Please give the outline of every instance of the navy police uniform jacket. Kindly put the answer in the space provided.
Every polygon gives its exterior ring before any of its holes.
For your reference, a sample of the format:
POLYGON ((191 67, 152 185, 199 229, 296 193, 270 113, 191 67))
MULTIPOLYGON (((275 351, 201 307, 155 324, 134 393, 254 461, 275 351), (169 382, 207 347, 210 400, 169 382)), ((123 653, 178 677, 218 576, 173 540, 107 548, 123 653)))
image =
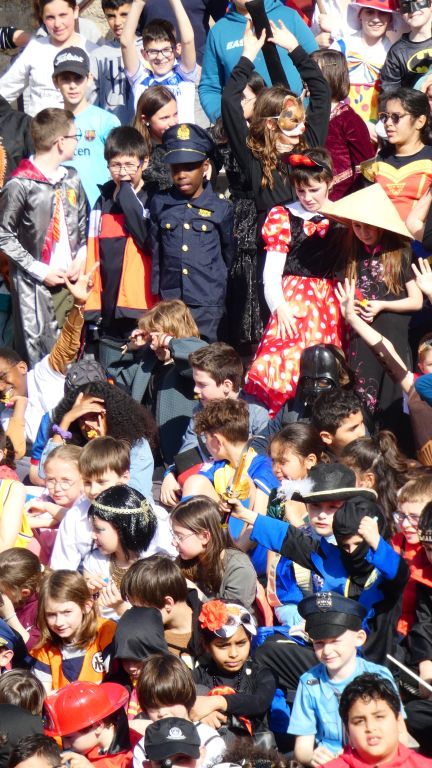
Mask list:
POLYGON ((227 273, 233 258, 233 208, 231 203, 213 191, 208 181, 201 195, 193 199, 185 198, 174 186, 168 191, 154 195, 150 206, 152 267, 152 290, 160 294, 163 300, 181 299, 189 306, 223 307, 225 300, 227 273))

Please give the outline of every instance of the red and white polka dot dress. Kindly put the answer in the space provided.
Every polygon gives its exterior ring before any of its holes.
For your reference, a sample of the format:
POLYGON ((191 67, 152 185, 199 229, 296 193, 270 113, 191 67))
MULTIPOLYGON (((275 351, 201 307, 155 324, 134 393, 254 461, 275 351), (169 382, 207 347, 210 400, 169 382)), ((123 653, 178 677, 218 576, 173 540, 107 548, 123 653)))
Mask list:
POLYGON ((320 343, 327 343, 341 346, 341 320, 338 302, 334 294, 334 280, 326 277, 310 276, 311 271, 316 275, 321 263, 323 275, 331 273, 331 263, 338 254, 326 253, 324 247, 328 235, 332 226, 327 220, 317 216, 314 221, 294 216, 286 207, 278 206, 270 211, 263 228, 263 238, 271 255, 271 251, 288 253, 285 269, 302 272, 306 274, 285 274, 282 279, 283 296, 296 318, 296 334, 294 338, 281 338, 276 312, 272 315, 262 337, 253 362, 248 373, 245 391, 257 397, 267 405, 271 416, 275 415, 286 401, 294 396, 299 376, 299 361, 303 350, 309 346, 320 343))

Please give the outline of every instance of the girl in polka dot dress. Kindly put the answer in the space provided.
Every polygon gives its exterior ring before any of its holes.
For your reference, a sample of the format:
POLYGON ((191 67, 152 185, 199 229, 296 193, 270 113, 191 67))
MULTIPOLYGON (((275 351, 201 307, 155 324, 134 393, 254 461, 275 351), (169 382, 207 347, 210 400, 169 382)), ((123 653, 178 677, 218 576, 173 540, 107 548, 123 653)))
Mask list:
POLYGON ((332 161, 327 151, 316 147, 301 154, 291 154, 286 157, 298 201, 273 207, 267 216, 262 232, 267 254, 264 271, 264 291, 266 300, 272 315, 263 335, 248 375, 245 391, 261 399, 273 415, 280 409, 286 400, 294 396, 299 374, 299 362, 302 351, 308 346, 319 343, 341 345, 339 305, 334 294, 334 274, 340 251, 342 227, 318 214, 327 199, 332 180, 332 161))

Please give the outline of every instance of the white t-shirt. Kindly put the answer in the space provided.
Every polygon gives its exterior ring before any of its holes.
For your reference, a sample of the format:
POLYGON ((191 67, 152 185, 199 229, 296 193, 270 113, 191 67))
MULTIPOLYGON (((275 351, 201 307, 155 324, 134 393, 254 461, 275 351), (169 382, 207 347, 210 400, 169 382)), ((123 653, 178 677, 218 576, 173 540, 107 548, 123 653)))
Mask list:
MULTIPOLYGON (((38 37, 32 39, 0 79, 0 94, 9 102, 13 102, 24 90, 28 85, 29 89, 29 97, 25 112, 33 116, 43 109, 50 107, 64 108, 63 99, 60 91, 56 89, 52 80, 54 58, 61 49, 51 43, 49 37, 38 37)), ((84 49, 90 57, 97 46, 80 36, 80 47, 84 49)))
POLYGON ((91 502, 85 497, 81 497, 66 513, 59 527, 55 541, 51 558, 50 565, 54 570, 62 569, 77 570, 81 563, 91 550, 92 544, 92 529, 87 513, 91 502))

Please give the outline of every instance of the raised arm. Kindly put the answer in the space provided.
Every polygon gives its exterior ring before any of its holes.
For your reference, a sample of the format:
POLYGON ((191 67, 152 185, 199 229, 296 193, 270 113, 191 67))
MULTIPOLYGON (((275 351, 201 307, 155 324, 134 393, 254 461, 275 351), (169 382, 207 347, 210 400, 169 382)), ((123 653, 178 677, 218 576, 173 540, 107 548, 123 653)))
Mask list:
POLYGON ((238 162, 243 171, 249 180, 249 170, 251 162, 251 152, 246 144, 249 130, 243 111, 241 102, 248 79, 254 68, 254 62, 265 41, 265 29, 258 40, 248 19, 243 40, 243 53, 238 63, 234 68, 223 90, 222 97, 222 119, 229 143, 238 162))
POLYGON ((136 46, 136 32, 140 17, 145 5, 145 0, 133 0, 129 13, 126 19, 122 34, 120 38, 120 42, 123 61, 125 69, 128 75, 133 76, 136 74, 140 63, 140 55, 136 46))
POLYGON ((64 375, 69 364, 74 360, 79 349, 82 329, 84 321, 83 308, 93 288, 93 273, 100 267, 98 262, 87 274, 81 274, 75 283, 71 283, 66 275, 64 278, 65 283, 74 300, 73 306, 67 317, 59 337, 50 354, 49 359, 49 364, 55 371, 64 375))
POLYGON ((304 136, 306 143, 309 147, 323 146, 326 140, 330 115, 331 95, 329 86, 318 65, 299 43, 297 39, 283 23, 280 19, 277 25, 270 21, 273 35, 268 39, 283 48, 287 51, 293 64, 300 74, 302 80, 307 87, 309 95, 309 101, 306 113, 306 127, 304 136))
POLYGON ((187 73, 192 72, 196 65, 196 58, 195 41, 193 28, 181 0, 169 0, 175 16, 180 34, 181 54, 180 56, 182 69, 187 73))
POLYGON ((395 369, 391 376, 396 379, 406 393, 408 393, 413 385, 414 377, 412 372, 408 370, 405 364, 399 356, 391 342, 379 333, 356 312, 355 297, 355 280, 350 281, 346 278, 343 284, 339 282, 335 292, 340 304, 342 314, 347 323, 349 323, 353 329, 368 345, 383 365, 383 367, 388 367, 382 362, 383 353, 387 352, 388 355, 394 363, 395 369))

